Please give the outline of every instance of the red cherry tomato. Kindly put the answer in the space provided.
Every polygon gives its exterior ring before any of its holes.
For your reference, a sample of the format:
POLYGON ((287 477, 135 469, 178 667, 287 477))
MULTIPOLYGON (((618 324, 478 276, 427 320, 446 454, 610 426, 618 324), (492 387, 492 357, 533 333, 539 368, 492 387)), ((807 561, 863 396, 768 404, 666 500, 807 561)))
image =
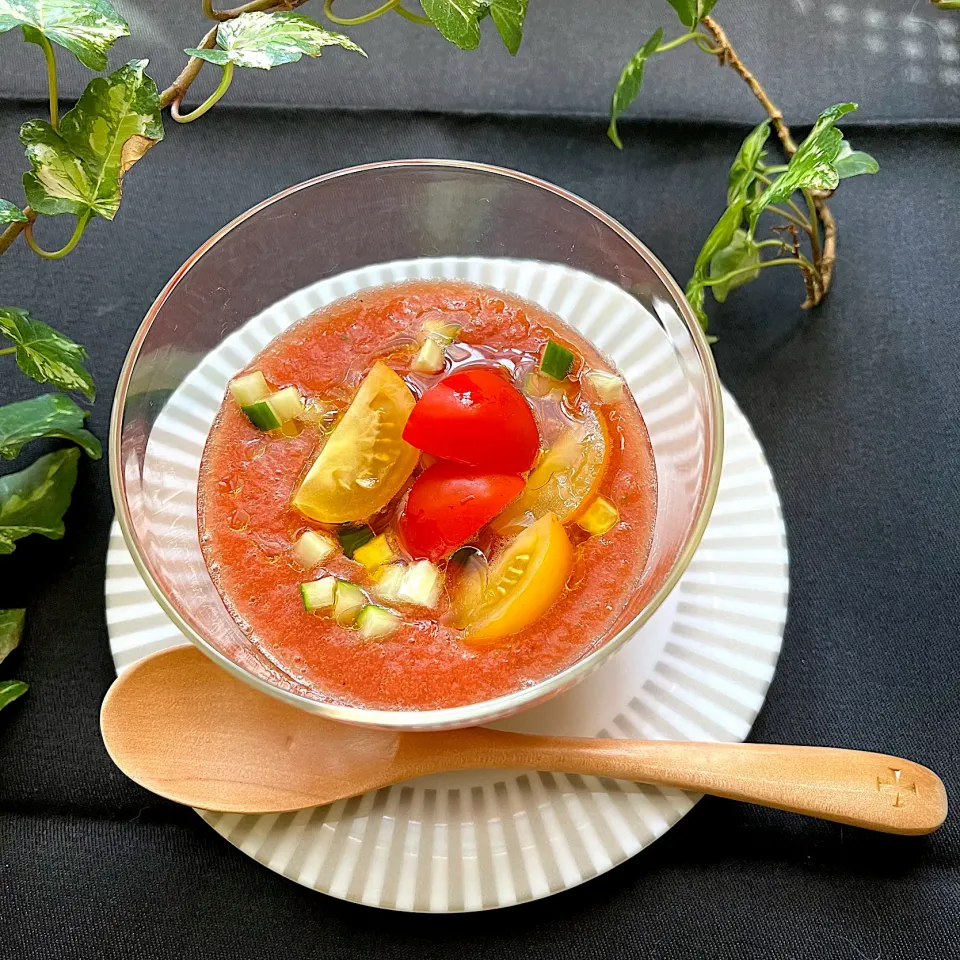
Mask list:
POLYGON ((539 433, 530 407, 523 395, 501 373, 489 368, 473 368, 452 373, 427 390, 415 405, 403 432, 403 440, 426 453, 488 471, 505 474, 518 474, 530 469, 539 452, 539 433))
POLYGON ((472 537, 524 489, 524 480, 516 476, 483 473, 472 468, 446 461, 439 461, 431 466, 418 477, 411 488, 398 522, 398 535, 406 551, 415 558, 435 561, 450 554, 472 537))

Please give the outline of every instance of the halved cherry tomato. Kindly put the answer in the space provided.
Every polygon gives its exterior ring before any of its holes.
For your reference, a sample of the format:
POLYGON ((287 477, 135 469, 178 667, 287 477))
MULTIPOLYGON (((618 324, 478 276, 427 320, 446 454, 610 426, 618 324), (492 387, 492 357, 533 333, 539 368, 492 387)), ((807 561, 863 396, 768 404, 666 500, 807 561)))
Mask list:
POLYGON ((414 558, 436 560, 451 553, 467 541, 523 490, 524 482, 521 477, 486 473, 450 461, 438 461, 422 473, 413 484, 399 519, 397 529, 401 543, 414 558))
POLYGON ((573 567, 573 548, 563 526, 552 513, 548 513, 531 526, 525 529, 505 546, 490 569, 480 602, 468 619, 466 638, 470 643, 487 644, 518 632, 542 616, 560 596, 573 567))
POLYGON ((565 429, 550 448, 544 452, 528 479, 523 494, 495 519, 493 526, 499 533, 508 534, 549 512, 554 513, 562 524, 577 520, 597 495, 609 461, 610 444, 604 419, 588 407, 582 421, 565 429))
POLYGON ((494 368, 469 368, 449 375, 427 390, 418 401, 402 435, 407 442, 427 453, 486 471, 507 474, 520 474, 531 467, 539 451, 539 432, 529 404, 517 388, 494 368))
POLYGON ((309 517, 324 523, 339 523, 363 520, 382 509, 400 490, 415 467, 419 452, 403 440, 401 434, 414 404, 414 396, 399 375, 379 360, 366 376, 350 405, 321 450, 293 497, 293 506, 309 517))

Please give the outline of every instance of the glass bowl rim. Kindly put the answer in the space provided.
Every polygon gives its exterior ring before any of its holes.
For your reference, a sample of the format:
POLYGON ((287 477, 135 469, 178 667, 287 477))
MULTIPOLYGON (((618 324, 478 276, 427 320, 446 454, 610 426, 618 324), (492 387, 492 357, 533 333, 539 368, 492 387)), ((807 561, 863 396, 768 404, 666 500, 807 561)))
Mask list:
POLYGON ((706 336, 679 286, 657 257, 622 224, 588 201, 541 178, 507 168, 472 161, 420 158, 373 162, 340 169, 290 186, 248 209, 213 234, 181 265, 154 300, 140 325, 123 362, 114 397, 109 430, 109 474, 117 521, 135 566, 154 598, 184 637, 230 673, 264 693, 299 708, 339 722, 402 730, 451 729, 504 718, 571 686, 612 655, 654 614, 678 583, 699 546, 711 514, 719 486, 724 442, 724 422, 720 381, 706 336), (120 455, 122 417, 133 372, 146 336, 169 295, 198 260, 234 229, 273 204, 306 189, 353 174, 430 166, 490 175, 531 185, 583 209, 626 242, 644 260, 671 295, 692 339, 705 375, 713 428, 711 471, 692 527, 679 554, 657 591, 630 622, 605 642, 559 672, 533 684, 495 698, 462 705, 424 710, 386 710, 345 705, 312 699, 274 685, 244 669, 207 641, 181 614, 152 573, 139 544, 123 492, 124 484, 120 455))

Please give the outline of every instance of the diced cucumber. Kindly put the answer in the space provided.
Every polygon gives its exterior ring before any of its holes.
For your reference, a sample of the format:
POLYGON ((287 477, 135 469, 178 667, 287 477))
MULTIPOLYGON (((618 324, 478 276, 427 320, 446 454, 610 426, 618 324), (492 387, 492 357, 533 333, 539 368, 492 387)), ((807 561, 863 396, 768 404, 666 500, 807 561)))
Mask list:
POLYGON ((396 559, 398 555, 384 534, 381 534, 353 551, 353 559, 361 563, 371 572, 396 559))
POLYGON ((241 407, 250 406, 267 397, 271 390, 260 370, 255 372, 237 378, 230 383, 230 392, 241 407))
POLYGON ((550 378, 536 371, 531 371, 524 376, 523 385, 523 392, 532 397, 539 398, 543 398, 549 395, 551 391, 558 389, 558 384, 550 378))
POLYGON ((303 410, 303 403, 298 391, 295 387, 289 387, 268 395, 250 404, 241 406, 242 410, 256 427, 265 431, 278 430, 285 424, 297 418, 303 410))
POLYGON ((436 607, 440 594, 441 587, 440 570, 428 560, 420 560, 409 566, 405 571, 397 592, 399 601, 428 608, 436 607))
POLYGON ((549 340, 546 345, 541 359, 540 368, 542 373, 556 380, 563 380, 568 376, 573 365, 574 359, 573 353, 555 341, 549 340))
POLYGON ((269 431, 278 429, 282 426, 282 422, 277 416, 268 400, 262 400, 250 405, 242 406, 241 409, 255 427, 264 431, 269 431))
POLYGON ((426 340, 434 340, 442 346, 448 345, 457 339, 462 329, 461 324, 431 318, 423 323, 421 329, 426 340))
POLYGON ((328 610, 334 606, 337 583, 336 578, 328 576, 318 580, 300 584, 300 590, 304 608, 309 611, 328 610))
POLYGON ((340 625, 349 625, 354 623, 360 611, 367 603, 367 598, 359 586, 343 580, 337 580, 333 610, 333 616, 340 625))
POLYGON ((442 345, 429 336, 424 341, 419 351, 411 364, 411 369, 417 372, 432 374, 441 372, 444 368, 444 350, 442 345))
POLYGON ((400 603, 399 589, 407 566, 401 563, 394 563, 380 568, 376 575, 376 583, 372 591, 381 599, 391 603, 400 603))
POLYGON ((388 636, 396 631, 402 622, 400 617, 394 613, 380 606, 369 604, 362 608, 357 617, 356 624, 360 632, 361 637, 366 640, 378 639, 388 636))
POLYGON ((339 529, 337 535, 345 556, 350 559, 354 559, 355 551, 375 538, 373 530, 367 525, 344 527, 339 529))
POLYGON ((617 507, 609 500, 602 496, 597 496, 577 522, 580 527, 592 536, 601 536, 608 532, 619 522, 620 516, 617 507))
POLYGON ((582 379, 592 386, 602 403, 614 403, 622 398, 624 386, 622 378, 618 376, 597 371, 590 371, 582 375, 582 379))
POLYGON ((307 569, 311 569, 326 561, 337 552, 338 548, 336 543, 329 537, 316 531, 308 530, 303 533, 294 546, 293 551, 297 558, 307 569))
POLYGON ((273 393, 267 400, 281 424, 295 419, 303 413, 304 407, 302 399, 297 388, 291 386, 273 393))

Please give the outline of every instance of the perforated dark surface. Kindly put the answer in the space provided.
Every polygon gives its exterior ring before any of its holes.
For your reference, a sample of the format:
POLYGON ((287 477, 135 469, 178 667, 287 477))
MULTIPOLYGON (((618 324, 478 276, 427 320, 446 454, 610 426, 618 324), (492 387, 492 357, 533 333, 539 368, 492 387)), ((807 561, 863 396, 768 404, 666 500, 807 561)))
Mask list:
MULTIPOLYGON (((708 798, 649 850, 604 877, 549 900, 481 917, 410 917, 372 911, 316 895, 270 873, 219 839, 196 816, 139 790, 113 768, 100 743, 96 712, 113 675, 103 616, 104 551, 112 511, 105 463, 85 464, 62 544, 31 538, 0 563, 0 606, 29 606, 25 644, 3 669, 32 683, 30 694, 0 714, 0 958, 161 958, 560 957, 940 958, 960 956, 960 832, 953 817, 931 838, 883 837, 708 798)), ((960 221, 960 130, 932 125, 863 130, 846 123, 851 140, 881 159, 882 175, 846 183, 833 205, 841 230, 835 291, 818 315, 803 315, 799 279, 783 272, 736 293, 715 313, 720 373, 758 432, 781 492, 791 551, 791 604, 781 665, 753 735, 758 740, 843 745, 906 754, 939 770, 952 793, 960 787, 957 658, 960 502, 960 290, 955 279, 956 224, 960 221)), ((600 120, 220 107, 202 121, 173 131, 130 175, 116 223, 94 222, 75 254, 46 264, 19 245, 0 260, 0 302, 22 305, 88 345, 100 392, 92 428, 105 439, 113 386, 131 337, 159 288, 200 242, 246 207, 290 184, 345 165, 394 157, 441 156, 496 162, 545 177, 596 202, 638 234, 682 281, 722 205, 727 165, 747 127, 672 123, 625 124, 628 149, 621 156, 606 142, 600 120)), ((38 107, 0 104, 0 195, 12 197, 22 163, 13 133, 38 107)), ((28 395, 31 384, 3 372, 0 400, 28 395)), ((43 240, 53 247, 60 224, 44 224, 43 240)), ((5 44, 0 76, 10 77, 5 44)))

